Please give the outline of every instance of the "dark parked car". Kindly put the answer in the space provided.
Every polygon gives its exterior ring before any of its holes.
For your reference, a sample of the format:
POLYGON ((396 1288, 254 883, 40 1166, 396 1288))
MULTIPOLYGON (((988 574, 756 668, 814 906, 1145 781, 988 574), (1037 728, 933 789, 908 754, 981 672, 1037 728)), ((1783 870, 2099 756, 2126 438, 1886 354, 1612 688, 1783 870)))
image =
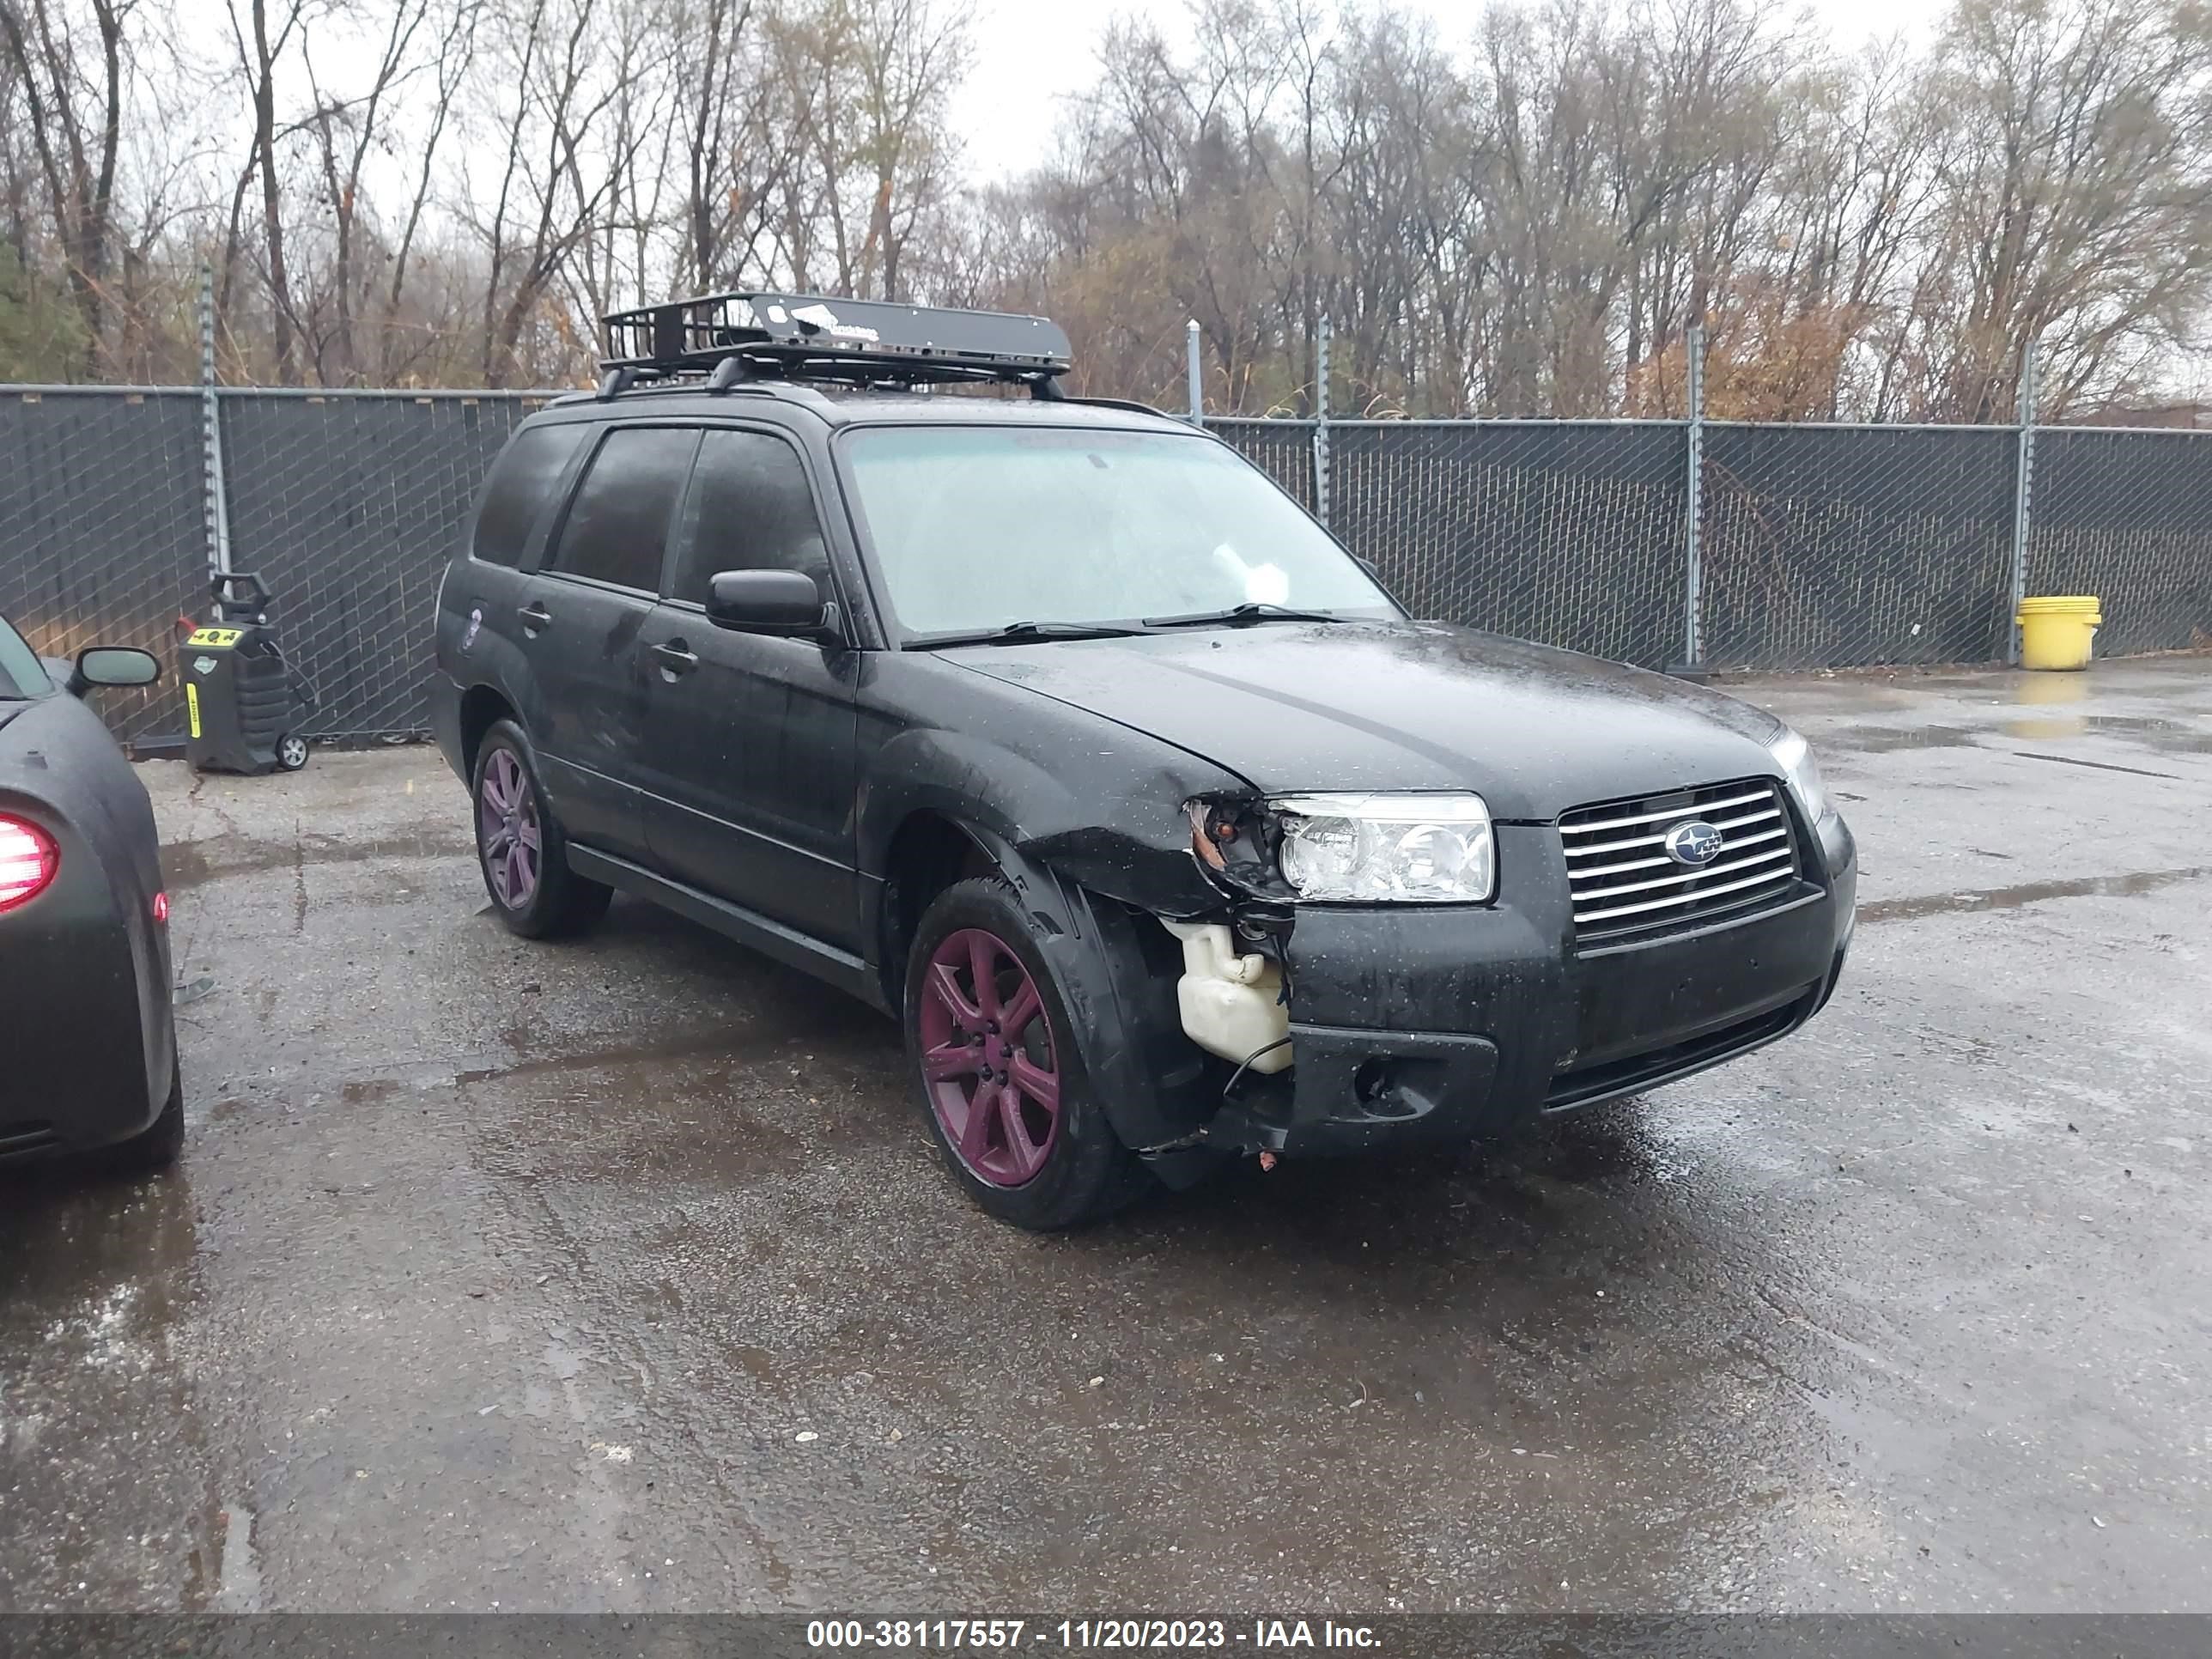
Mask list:
POLYGON ((493 469, 438 604, 434 723, 448 760, 471 786, 487 888, 509 928, 541 937, 589 924, 617 889, 652 899, 872 1002, 902 1018, 916 1096, 953 1172, 988 1210, 1026 1226, 1065 1226, 1108 1212, 1155 1176, 1181 1184, 1225 1155, 1348 1152, 1421 1140, 1466 1142, 1698 1071, 1795 1030, 1832 992, 1852 928, 1854 850, 1802 740, 1769 714, 1710 690, 1528 643, 1407 617, 1373 574, 1259 471, 1204 432, 1141 407, 1065 398, 1066 338, 1042 320, 770 295, 719 295, 610 318, 607 381, 526 421, 493 469), (994 379, 1032 398, 931 394, 916 382, 994 379))
POLYGON ((82 694, 96 686, 143 686, 160 676, 156 659, 138 649, 93 648, 51 668, 0 618, 0 1008, 7 1019, 6 1068, 0 1079, 0 1164, 64 1152, 111 1149, 117 1162, 149 1169, 170 1164, 183 1145, 183 1109, 173 1008, 170 951, 155 819, 146 790, 82 694))

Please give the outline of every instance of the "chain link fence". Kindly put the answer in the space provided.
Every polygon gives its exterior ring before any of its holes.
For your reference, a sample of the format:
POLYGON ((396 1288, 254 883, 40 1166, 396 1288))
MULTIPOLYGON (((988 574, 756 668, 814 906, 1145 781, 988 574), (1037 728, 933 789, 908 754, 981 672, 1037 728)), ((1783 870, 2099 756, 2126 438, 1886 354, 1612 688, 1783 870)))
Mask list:
POLYGON ((358 738, 419 731, 428 725, 423 696, 432 669, 431 623, 436 589, 479 484, 515 425, 544 400, 475 396, 292 395, 239 392, 220 399, 233 567, 258 573, 276 597, 270 611, 287 653, 313 684, 318 702, 306 729, 318 738, 358 738))
MULTIPOLYGON (((204 607, 207 566, 198 396, 183 392, 0 394, 0 611, 44 654, 59 659, 93 644, 139 646, 173 665, 178 616, 204 607)), ((120 737, 137 741, 182 729, 174 696, 154 692, 102 692, 103 712, 120 737)))
MULTIPOLYGON (((1333 422, 1212 418, 1206 424, 1327 521, 1413 611, 1644 665, 1776 671, 2004 660, 2013 648, 2012 590, 2101 595, 2100 655, 2212 646, 2212 434, 2064 428, 1771 426, 1710 422, 1333 422)), ((271 617, 319 697, 307 732, 321 738, 374 739, 422 731, 434 591, 483 476, 511 430, 549 394, 226 392, 216 394, 231 568, 260 574, 276 594, 271 617)), ((179 617, 204 614, 210 538, 198 389, 0 388, 0 608, 44 653, 62 657, 94 642, 138 645, 174 662, 179 617)), ((118 734, 140 743, 173 737, 184 725, 173 676, 154 691, 99 694, 118 734)))
POLYGON ((2004 659, 2010 644, 2016 433, 2002 428, 1826 428, 1706 424, 1703 435, 1702 635, 1707 665, 1795 671, 1876 665, 1979 662, 2004 659))
POLYGON ((2025 562, 2027 592, 2098 594, 2105 619, 2095 642, 2100 655, 2212 647, 2212 433, 2043 428, 2035 434, 2025 562))
POLYGON ((1419 616, 1450 619, 1618 659, 1652 664, 1679 660, 1686 592, 1685 434, 1680 424, 1618 422, 1358 423, 1330 423, 1326 444, 1331 526, 1349 546, 1375 564, 1391 592, 1419 616))

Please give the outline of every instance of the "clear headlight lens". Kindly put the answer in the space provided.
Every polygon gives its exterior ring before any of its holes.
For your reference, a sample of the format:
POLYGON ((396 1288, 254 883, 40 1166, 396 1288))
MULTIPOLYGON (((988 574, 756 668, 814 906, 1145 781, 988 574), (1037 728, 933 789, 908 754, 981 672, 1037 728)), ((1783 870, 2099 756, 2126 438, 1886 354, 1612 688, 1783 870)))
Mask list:
POLYGON ((1794 730, 1785 727, 1783 734, 1769 745, 1808 824, 1816 824, 1833 809, 1828 801, 1821 776, 1806 739, 1794 730))
POLYGON ((1268 803, 1281 828, 1279 861, 1283 877, 1305 900, 1347 902, 1469 902, 1487 900, 1494 890, 1494 848, 1489 813, 1480 796, 1460 793, 1325 793, 1275 798, 1268 803))

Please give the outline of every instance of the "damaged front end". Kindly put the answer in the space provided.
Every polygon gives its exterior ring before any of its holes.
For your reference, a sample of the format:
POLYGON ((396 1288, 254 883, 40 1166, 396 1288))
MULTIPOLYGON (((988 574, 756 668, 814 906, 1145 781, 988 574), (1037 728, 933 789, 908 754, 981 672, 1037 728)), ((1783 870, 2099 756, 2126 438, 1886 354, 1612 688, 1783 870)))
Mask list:
POLYGON ((1490 1093, 1498 1057, 1489 1041, 1454 1032, 1401 1027, 1419 1000, 1396 972, 1424 954, 1413 942, 1436 937, 1442 907, 1460 916, 1494 897, 1496 856, 1488 811, 1473 794, 1206 796, 1187 802, 1192 858, 1222 901, 1212 915, 1159 918, 1183 949, 1176 1003, 1186 1036, 1230 1066, 1219 1109, 1194 1142, 1224 1152, 1352 1152, 1413 1132, 1466 1134, 1490 1093))
POLYGON ((1432 988, 1413 984, 1441 930, 1462 937, 1470 892, 1491 888, 1490 824, 1464 805, 1472 797, 1264 796, 1226 791, 1188 798, 1182 842, 1134 838, 1127 825, 1088 827, 1022 839, 1010 853, 1058 890, 1073 933, 1054 943, 1077 1011, 1094 1036, 1099 1084, 1124 1137, 1170 1185, 1186 1184, 1225 1155, 1354 1152, 1425 1133, 1466 1139, 1491 1089, 1496 1052, 1485 1039, 1419 1028, 1432 988))

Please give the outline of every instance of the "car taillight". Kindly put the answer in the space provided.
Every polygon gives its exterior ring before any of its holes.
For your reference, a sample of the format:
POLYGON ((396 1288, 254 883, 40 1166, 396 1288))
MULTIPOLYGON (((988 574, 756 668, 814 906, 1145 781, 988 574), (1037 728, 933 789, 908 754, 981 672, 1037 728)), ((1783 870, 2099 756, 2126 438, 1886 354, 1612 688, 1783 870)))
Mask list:
POLYGON ((155 921, 159 925, 167 925, 170 913, 170 905, 165 891, 157 891, 152 901, 152 912, 155 921))
POLYGON ((0 814, 0 913, 29 902, 52 884, 58 872, 59 853, 53 839, 36 825, 0 814))

